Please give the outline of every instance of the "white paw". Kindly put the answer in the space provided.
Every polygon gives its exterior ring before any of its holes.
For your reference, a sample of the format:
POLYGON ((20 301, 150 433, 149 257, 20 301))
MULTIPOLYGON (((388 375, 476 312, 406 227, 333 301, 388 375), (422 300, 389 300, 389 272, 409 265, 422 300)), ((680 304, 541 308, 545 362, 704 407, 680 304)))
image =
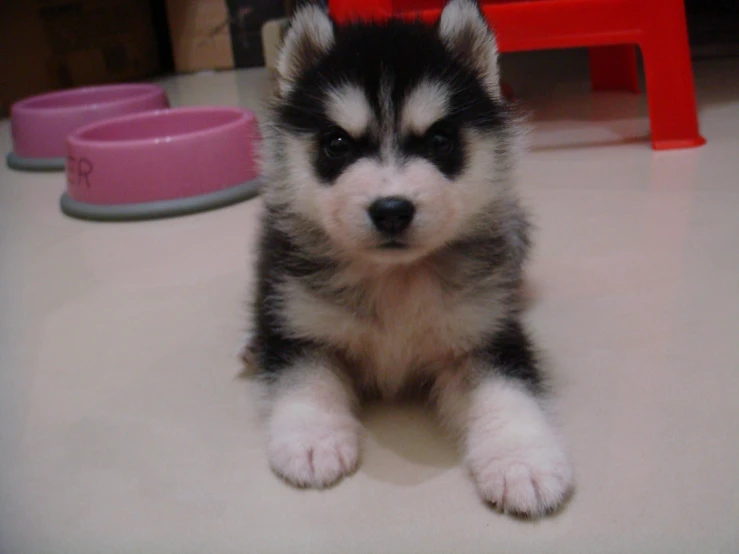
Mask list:
POLYGON ((554 436, 539 436, 540 442, 531 442, 524 437, 503 433, 504 437, 488 436, 479 445, 470 445, 468 464, 479 493, 483 499, 505 513, 531 517, 538 517, 556 511, 569 497, 573 488, 573 473, 571 464, 564 450, 554 436))
POLYGON ((467 463, 481 497, 503 512, 530 517, 538 517, 555 511, 565 503, 571 494, 574 480, 571 463, 555 429, 535 397, 516 384, 503 380, 492 380, 482 384, 474 394, 467 437, 467 463))
POLYGON ((315 413, 304 418, 291 421, 281 420, 273 423, 268 446, 268 454, 271 467, 279 475, 292 484, 303 487, 323 488, 334 484, 343 477, 352 473, 358 466, 360 450, 358 425, 352 417, 326 413, 315 413))

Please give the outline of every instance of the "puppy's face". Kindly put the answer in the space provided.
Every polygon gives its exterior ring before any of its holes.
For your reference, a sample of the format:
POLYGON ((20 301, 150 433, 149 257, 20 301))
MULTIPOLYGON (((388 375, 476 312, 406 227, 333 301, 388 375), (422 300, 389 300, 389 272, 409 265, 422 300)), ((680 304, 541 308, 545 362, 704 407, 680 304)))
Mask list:
POLYGON ((265 164, 269 179, 276 184, 267 195, 321 228, 344 252, 390 263, 416 260, 468 231, 503 188, 509 136, 507 117, 499 92, 495 42, 476 5, 468 0, 455 0, 447 5, 436 28, 416 23, 360 24, 337 28, 316 6, 299 11, 287 36, 280 63, 280 98, 275 107, 275 122, 268 137, 273 162, 265 164))

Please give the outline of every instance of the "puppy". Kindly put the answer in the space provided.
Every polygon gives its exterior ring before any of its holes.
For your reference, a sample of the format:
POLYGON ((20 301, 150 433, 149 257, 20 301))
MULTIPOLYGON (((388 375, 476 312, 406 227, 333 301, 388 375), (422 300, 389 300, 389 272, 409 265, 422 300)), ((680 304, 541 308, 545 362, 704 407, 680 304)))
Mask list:
POLYGON ((446 5, 436 25, 398 21, 337 25, 317 6, 304 7, 294 15, 278 64, 278 89, 265 134, 264 168, 266 209, 260 245, 251 352, 268 397, 267 448, 271 469, 290 483, 306 487, 328 487, 356 470, 360 459, 361 426, 356 409, 366 397, 391 398, 415 386, 427 392, 443 423, 459 438, 465 462, 482 499, 507 512, 536 517, 559 508, 574 486, 570 460, 543 406, 545 391, 534 349, 519 319, 517 293, 529 244, 529 226, 511 182, 516 124, 500 90, 495 39, 475 1, 453 0, 446 5))

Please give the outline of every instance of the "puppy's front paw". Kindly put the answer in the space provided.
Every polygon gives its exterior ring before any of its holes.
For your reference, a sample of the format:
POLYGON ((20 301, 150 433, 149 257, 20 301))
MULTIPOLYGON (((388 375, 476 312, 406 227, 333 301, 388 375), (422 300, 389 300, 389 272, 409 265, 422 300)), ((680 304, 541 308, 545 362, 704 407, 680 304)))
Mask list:
POLYGON ((470 449, 468 464, 479 493, 484 500, 506 513, 530 517, 537 517, 556 511, 569 497, 573 488, 573 473, 571 464, 564 450, 555 437, 539 437, 540 442, 530 442, 515 434, 504 433, 504 437, 489 436, 470 449))
POLYGON ((360 450, 360 441, 358 423, 349 416, 343 416, 336 414, 304 414, 305 417, 284 419, 273 423, 268 446, 269 461, 273 471, 292 484, 303 487, 323 488, 334 484, 343 477, 352 473, 358 466, 360 450))

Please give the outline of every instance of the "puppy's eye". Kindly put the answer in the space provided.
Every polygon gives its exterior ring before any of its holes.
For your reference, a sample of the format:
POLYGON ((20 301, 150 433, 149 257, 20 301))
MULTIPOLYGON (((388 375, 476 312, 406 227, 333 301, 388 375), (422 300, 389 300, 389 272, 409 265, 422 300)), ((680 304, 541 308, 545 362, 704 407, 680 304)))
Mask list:
POLYGON ((321 145, 323 152, 327 158, 334 160, 340 160, 348 157, 354 152, 354 144, 351 138, 344 132, 340 130, 331 130, 324 134, 321 140, 321 145))
POLYGON ((446 157, 452 154, 457 149, 457 143, 456 134, 450 129, 445 128, 441 126, 433 126, 427 134, 427 146, 430 154, 435 157, 446 157))

